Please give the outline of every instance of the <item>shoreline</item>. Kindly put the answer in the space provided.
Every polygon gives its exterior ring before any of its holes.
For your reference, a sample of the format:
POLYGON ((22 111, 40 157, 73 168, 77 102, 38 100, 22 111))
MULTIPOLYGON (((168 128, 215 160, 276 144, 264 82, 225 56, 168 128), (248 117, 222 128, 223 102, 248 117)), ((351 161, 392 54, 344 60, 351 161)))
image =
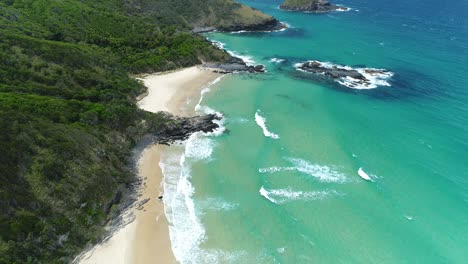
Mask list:
MULTIPOLYGON (((141 183, 138 189, 138 197, 136 202, 122 214, 125 222, 101 243, 96 245, 76 258, 74 263, 87 264, 109 263, 162 264, 178 263, 172 251, 171 242, 169 234, 169 223, 165 214, 163 201, 157 197, 163 196, 163 174, 159 164, 161 151, 164 151, 171 147, 153 144, 149 144, 140 154, 137 165, 141 183)), ((144 76, 137 79, 142 81, 148 90, 139 99, 137 103, 138 107, 149 112, 165 111, 175 115, 184 116, 192 116, 195 112, 194 108, 200 98, 202 89, 223 75, 198 66, 195 66, 174 71, 150 74, 144 76)))

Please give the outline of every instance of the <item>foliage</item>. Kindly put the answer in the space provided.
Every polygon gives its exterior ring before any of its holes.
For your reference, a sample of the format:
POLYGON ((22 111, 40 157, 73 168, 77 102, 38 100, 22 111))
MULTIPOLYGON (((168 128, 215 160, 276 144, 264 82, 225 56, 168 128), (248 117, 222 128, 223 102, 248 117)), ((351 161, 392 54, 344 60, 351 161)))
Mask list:
POLYGON ((0 249, 0 263, 66 263, 86 245, 101 238, 104 224, 110 219, 118 194, 125 191, 134 178, 128 166, 131 148, 144 133, 160 131, 169 121, 165 116, 141 111, 135 105, 135 97, 145 91, 142 84, 129 77, 129 73, 161 71, 198 64, 202 61, 224 61, 231 57, 225 52, 217 49, 207 41, 189 31, 194 26, 223 26, 253 16, 250 23, 270 17, 229 0, 170 0, 2 0, 0 4, 0 249))

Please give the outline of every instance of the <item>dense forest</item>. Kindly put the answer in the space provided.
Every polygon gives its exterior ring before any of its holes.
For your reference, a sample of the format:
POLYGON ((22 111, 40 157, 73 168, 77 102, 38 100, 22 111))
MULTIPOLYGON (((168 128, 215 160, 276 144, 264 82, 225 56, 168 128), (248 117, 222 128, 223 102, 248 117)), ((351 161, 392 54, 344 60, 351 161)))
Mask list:
POLYGON ((0 5, 0 234, 0 263, 67 263, 84 247, 102 238, 105 224, 117 211, 117 202, 135 178, 129 165, 130 152, 135 143, 146 133, 155 133, 171 122, 166 115, 143 112, 136 107, 135 98, 146 89, 128 74, 168 70, 198 64, 204 61, 225 61, 231 57, 226 53, 217 49, 203 38, 189 32, 194 26, 208 26, 223 29, 241 21, 245 23, 261 23, 272 18, 255 10, 227 0, 170 0, 1 0, 0 5))

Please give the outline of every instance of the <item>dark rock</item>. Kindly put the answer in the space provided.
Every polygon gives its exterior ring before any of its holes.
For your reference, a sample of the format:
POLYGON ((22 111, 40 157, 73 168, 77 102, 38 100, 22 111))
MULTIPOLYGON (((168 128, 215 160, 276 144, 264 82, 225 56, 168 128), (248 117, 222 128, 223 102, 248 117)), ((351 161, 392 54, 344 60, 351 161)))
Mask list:
POLYGON ((147 198, 143 200, 138 202, 135 204, 135 208, 138 210, 142 210, 143 209, 145 204, 150 201, 150 198, 147 198))
POLYGON ((272 19, 268 19, 256 24, 247 25, 241 24, 234 25, 226 27, 222 27, 218 29, 218 30, 226 32, 247 31, 257 32, 276 31, 283 29, 287 26, 286 25, 278 20, 274 18, 270 18, 272 19))
POLYGON ((296 69, 301 71, 315 74, 317 76, 324 76, 340 83, 341 84, 350 88, 356 88, 365 89, 374 88, 378 85, 391 86, 384 80, 386 80, 393 76, 393 73, 383 69, 367 68, 353 68, 351 67, 317 61, 308 61, 306 62, 295 64, 296 69))
POLYGON ((241 72, 260 73, 264 73, 266 70, 264 65, 248 65, 241 59, 237 57, 232 57, 230 60, 224 63, 206 63, 202 66, 209 69, 213 69, 213 71, 220 73, 226 74, 227 73, 241 72))
POLYGON ((222 116, 214 114, 209 114, 204 116, 186 117, 177 117, 169 113, 165 113, 167 118, 172 120, 165 127, 160 129, 157 134, 154 141, 159 144, 169 145, 177 141, 185 140, 192 134, 199 131, 207 133, 212 132, 219 128, 219 125, 213 121, 221 120, 222 116))

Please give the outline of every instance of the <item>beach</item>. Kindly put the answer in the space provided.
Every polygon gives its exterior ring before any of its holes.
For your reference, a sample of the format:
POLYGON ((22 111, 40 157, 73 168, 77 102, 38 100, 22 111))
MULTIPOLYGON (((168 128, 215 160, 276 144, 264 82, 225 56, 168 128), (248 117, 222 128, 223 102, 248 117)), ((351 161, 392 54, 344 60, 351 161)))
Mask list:
POLYGON ((158 73, 149 75, 139 78, 148 88, 148 94, 138 102, 138 106, 142 109, 151 112, 166 111, 175 114, 183 116, 193 115, 195 106, 200 96, 201 90, 222 75, 196 66, 171 72, 163 73, 158 73))
MULTIPOLYGON (((150 145, 142 153, 138 163, 138 173, 142 180, 137 203, 126 211, 124 215, 127 223, 105 240, 80 256, 77 262, 83 264, 112 263, 156 263, 161 264, 177 262, 172 252, 169 234, 168 221, 164 213, 164 204, 161 198, 164 192, 162 184, 163 176, 159 163, 160 159, 160 152, 171 147, 165 146, 150 145)), ((198 101, 202 89, 218 78, 220 74, 196 66, 171 72, 150 74, 139 78, 148 89, 147 94, 137 103, 140 108, 150 112, 166 111, 178 115, 194 115, 194 107, 198 101)))

